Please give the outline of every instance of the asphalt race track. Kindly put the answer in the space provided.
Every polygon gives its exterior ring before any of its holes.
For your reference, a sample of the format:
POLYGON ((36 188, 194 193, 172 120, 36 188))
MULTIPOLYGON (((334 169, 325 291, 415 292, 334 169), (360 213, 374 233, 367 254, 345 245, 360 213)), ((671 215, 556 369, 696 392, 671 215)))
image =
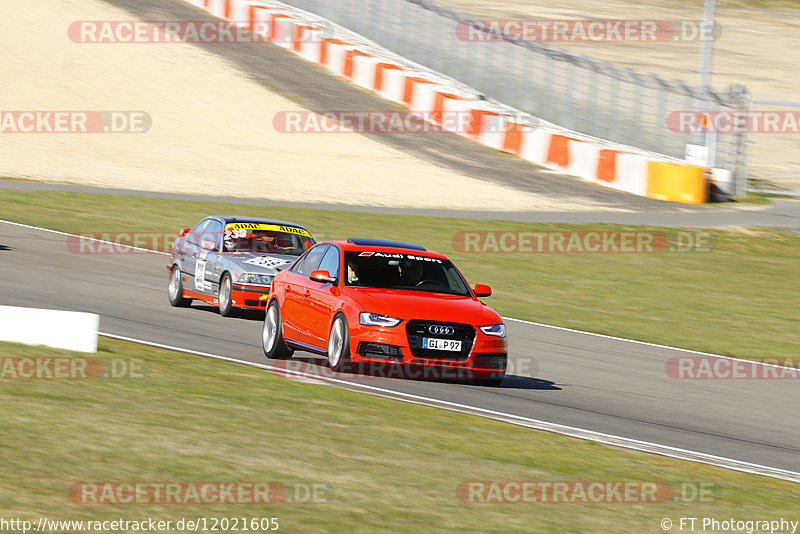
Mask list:
MULTIPOLYGON (((668 377, 665 364, 670 358, 693 355, 684 351, 507 320, 511 353, 510 374, 500 388, 485 388, 459 383, 373 378, 355 379, 371 387, 444 401, 713 455, 789 471, 788 477, 800 481, 800 437, 796 401, 797 382, 793 380, 680 380, 668 377)), ((267 364, 260 346, 261 320, 258 315, 242 318, 223 318, 212 308, 197 303, 190 309, 171 308, 166 298, 166 255, 151 253, 104 254, 79 254, 68 250, 67 236, 0 222, 0 304, 99 313, 101 332, 267 364)), ((324 362, 299 351, 294 357, 311 360, 310 370, 327 375, 324 362)), ((269 407, 265 407, 264 420, 268 420, 269 407)))

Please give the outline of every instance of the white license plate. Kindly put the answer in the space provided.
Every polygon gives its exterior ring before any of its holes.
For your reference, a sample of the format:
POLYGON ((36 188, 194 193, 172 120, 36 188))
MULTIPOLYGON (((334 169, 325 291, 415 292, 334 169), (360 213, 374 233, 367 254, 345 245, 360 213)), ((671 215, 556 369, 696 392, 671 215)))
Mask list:
POLYGON ((423 338, 423 349, 441 350, 450 351, 461 351, 461 341, 432 338, 423 338))

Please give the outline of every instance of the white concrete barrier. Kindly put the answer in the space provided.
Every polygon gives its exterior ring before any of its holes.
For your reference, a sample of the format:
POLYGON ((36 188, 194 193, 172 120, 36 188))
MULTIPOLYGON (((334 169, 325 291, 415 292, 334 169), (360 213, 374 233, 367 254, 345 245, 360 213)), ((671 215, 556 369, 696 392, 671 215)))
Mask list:
POLYGON ((716 168, 711 169, 712 177, 712 182, 723 192, 729 195, 733 194, 735 189, 735 185, 732 173, 730 170, 716 168))
POLYGON ((0 341, 16 342, 31 345, 45 345, 50 347, 83 352, 96 352, 98 341, 99 315, 89 313, 32 308, 5 306, 0 306, 0 341))

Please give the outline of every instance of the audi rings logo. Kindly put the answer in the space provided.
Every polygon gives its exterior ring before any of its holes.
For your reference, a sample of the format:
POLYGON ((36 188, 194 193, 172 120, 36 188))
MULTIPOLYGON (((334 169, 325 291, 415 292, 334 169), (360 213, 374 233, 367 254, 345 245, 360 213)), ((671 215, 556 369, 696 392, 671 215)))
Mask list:
POLYGON ((438 335, 445 335, 449 336, 454 334, 455 330, 453 326, 439 325, 429 325, 428 330, 431 334, 438 335))

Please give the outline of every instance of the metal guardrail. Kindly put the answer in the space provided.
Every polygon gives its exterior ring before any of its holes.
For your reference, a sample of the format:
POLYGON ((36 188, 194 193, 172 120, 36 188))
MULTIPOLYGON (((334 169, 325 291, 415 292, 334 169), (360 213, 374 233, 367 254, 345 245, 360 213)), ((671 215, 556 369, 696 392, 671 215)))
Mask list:
MULTIPOLYGON (((395 53, 471 86, 489 98, 566 128, 594 137, 682 159, 687 144, 704 144, 702 135, 672 132, 666 125, 670 112, 685 110, 732 111, 747 109, 747 96, 743 86, 732 86, 727 92, 703 91, 680 80, 668 80, 651 73, 641 73, 535 42, 506 39, 495 42, 480 42, 461 40, 456 29, 474 17, 426 0, 281 0, 285 3, 318 15, 356 32, 395 53)), ((744 134, 716 134, 715 166, 731 170, 739 184, 744 177, 747 144, 744 134)))

